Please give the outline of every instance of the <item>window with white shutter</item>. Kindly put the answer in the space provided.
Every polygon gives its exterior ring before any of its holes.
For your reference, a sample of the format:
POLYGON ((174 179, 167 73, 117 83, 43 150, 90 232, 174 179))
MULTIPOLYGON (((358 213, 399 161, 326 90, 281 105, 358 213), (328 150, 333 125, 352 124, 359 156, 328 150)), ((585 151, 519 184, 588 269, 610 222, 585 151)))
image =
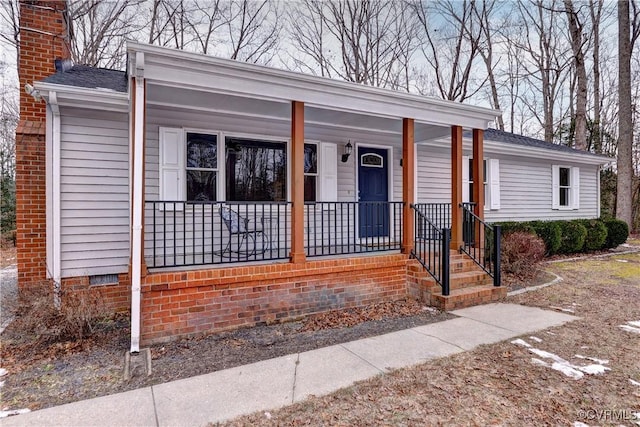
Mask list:
POLYGON ((552 165, 552 209, 558 210, 567 209, 579 209, 580 188, 579 183, 580 180, 578 167, 572 167, 557 165, 552 165))

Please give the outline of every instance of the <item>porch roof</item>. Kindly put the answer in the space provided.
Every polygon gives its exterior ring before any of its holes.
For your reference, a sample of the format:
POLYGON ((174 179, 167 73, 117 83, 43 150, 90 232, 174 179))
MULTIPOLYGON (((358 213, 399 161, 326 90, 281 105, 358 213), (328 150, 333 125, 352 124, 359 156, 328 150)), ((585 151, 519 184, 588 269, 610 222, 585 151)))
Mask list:
POLYGON ((205 108, 213 104, 216 111, 224 110, 276 117, 290 117, 290 101, 300 101, 305 103, 306 121, 350 126, 370 126, 374 128, 396 132, 400 131, 399 118, 413 118, 418 124, 426 125, 416 129, 416 140, 442 137, 448 134, 452 125, 459 125, 468 129, 476 128, 483 129, 501 113, 497 110, 380 88, 315 76, 145 44, 129 42, 127 46, 129 75, 143 75, 148 87, 148 102, 152 104, 190 108, 205 108))

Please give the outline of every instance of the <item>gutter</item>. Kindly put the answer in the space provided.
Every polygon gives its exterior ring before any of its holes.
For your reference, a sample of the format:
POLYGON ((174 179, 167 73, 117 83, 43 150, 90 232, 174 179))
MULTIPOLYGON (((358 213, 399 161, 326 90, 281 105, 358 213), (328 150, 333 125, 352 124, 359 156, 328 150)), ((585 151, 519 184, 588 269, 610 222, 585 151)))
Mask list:
POLYGON ((60 160, 61 154, 60 139, 60 112, 56 92, 50 92, 48 102, 52 115, 52 218, 52 277, 54 284, 54 301, 56 306, 60 306, 61 270, 61 247, 60 243, 61 229, 60 186, 61 188, 60 171, 60 160))
POLYGON ((143 175, 144 113, 145 92, 144 69, 144 55, 139 52, 136 56, 136 62, 134 78, 134 92, 133 113, 134 129, 132 145, 133 155, 133 174, 132 191, 133 195, 131 215, 132 221, 131 260, 131 354, 140 352, 141 308, 141 289, 142 235, 143 195, 144 188, 143 175))

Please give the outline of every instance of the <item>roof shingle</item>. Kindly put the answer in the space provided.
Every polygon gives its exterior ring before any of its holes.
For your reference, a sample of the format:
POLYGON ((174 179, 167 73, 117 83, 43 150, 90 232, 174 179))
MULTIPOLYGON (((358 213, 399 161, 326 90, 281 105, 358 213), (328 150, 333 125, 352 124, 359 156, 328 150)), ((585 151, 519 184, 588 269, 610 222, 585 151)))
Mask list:
POLYGON ((75 65, 67 71, 60 71, 42 80, 48 83, 87 88, 113 90, 113 91, 126 93, 128 88, 128 83, 126 73, 122 71, 109 69, 91 67, 84 65, 75 65))

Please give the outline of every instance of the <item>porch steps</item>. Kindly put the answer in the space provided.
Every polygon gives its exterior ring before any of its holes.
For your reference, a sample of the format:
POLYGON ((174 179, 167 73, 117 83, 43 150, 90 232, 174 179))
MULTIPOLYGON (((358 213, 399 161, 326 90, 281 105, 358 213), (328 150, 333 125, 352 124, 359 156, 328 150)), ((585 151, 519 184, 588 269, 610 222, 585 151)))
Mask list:
POLYGON ((465 254, 460 254, 453 250, 450 254, 450 295, 443 297, 441 288, 429 273, 416 261, 411 262, 408 267, 408 271, 411 284, 414 288, 414 293, 425 302, 430 305, 446 311, 497 301, 506 296, 506 287, 493 287, 493 278, 485 272, 469 257, 465 254))

